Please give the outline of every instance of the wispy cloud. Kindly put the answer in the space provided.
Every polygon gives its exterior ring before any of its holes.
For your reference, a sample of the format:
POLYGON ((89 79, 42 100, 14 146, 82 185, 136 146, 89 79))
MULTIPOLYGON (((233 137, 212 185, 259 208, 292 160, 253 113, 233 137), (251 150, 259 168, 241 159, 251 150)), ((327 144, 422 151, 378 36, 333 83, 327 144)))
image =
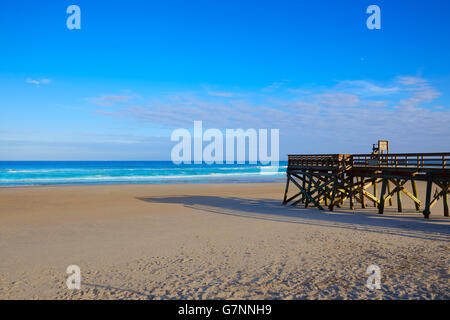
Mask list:
POLYGON ((37 85, 35 86, 38 87, 42 84, 49 84, 51 81, 51 79, 46 79, 46 78, 38 80, 30 78, 27 78, 26 81, 26 83, 37 85))
POLYGON ((361 96, 369 97, 378 96, 391 95, 399 92, 400 90, 399 86, 380 85, 368 80, 346 80, 342 81, 338 81, 338 84, 333 88, 338 91, 345 92, 355 94, 361 96))
POLYGON ((328 94, 323 94, 315 95, 316 98, 319 104, 326 106, 338 107, 345 106, 352 107, 357 106, 360 102, 358 95, 343 93, 326 93, 328 94))
POLYGON ((401 76, 397 77, 397 80, 400 84, 408 86, 413 85, 422 85, 427 83, 427 80, 424 79, 420 77, 408 76, 401 76))
POLYGON ((287 80, 280 80, 282 81, 278 81, 274 82, 268 86, 261 89, 264 92, 272 92, 286 85, 286 84, 290 82, 287 80))
MULTIPOLYGON (((396 106, 407 107, 418 107, 425 103, 431 103, 440 96, 440 92, 427 84, 420 87, 403 86, 399 87, 372 83, 368 80, 354 80, 352 81, 340 81, 337 85, 327 88, 321 87, 304 91, 300 100, 297 94, 288 88, 284 88, 284 93, 280 96, 275 94, 269 95, 265 94, 260 96, 258 100, 248 98, 234 99, 234 92, 224 91, 217 91, 225 94, 211 94, 212 91, 205 88, 204 92, 170 95, 149 103, 128 105, 119 110, 107 111, 99 109, 98 113, 106 116, 133 119, 143 123, 153 123, 161 126, 184 126, 199 118, 209 122, 211 126, 220 127, 233 127, 245 125, 254 127, 269 124, 273 126, 290 126, 290 119, 299 117, 300 112, 302 120, 314 116, 319 123, 328 115, 337 113, 336 108, 350 112, 348 108, 352 108, 352 113, 363 113, 367 111, 373 112, 376 107, 378 112, 389 111, 385 108, 396 106), (373 96, 389 97, 395 92, 395 99, 380 99, 373 96)), ((98 105, 108 106, 114 103, 130 102, 131 96, 103 96, 91 101, 98 105)), ((426 84, 426 80, 418 81, 407 80, 403 82, 415 85, 420 82, 426 84)), ((248 93, 245 97, 255 97, 255 95, 248 93)))
POLYGON ((410 105, 417 106, 424 103, 428 103, 433 101, 439 97, 441 93, 431 86, 429 81, 425 79, 420 77, 404 76, 397 77, 397 81, 403 85, 403 90, 410 93, 410 96, 406 98, 399 101, 400 104, 406 106, 410 105))
POLYGON ((125 103, 128 102, 134 98, 136 96, 130 95, 103 95, 99 97, 87 98, 85 99, 96 105, 103 106, 111 106, 117 104, 125 103))
POLYGON ((221 97, 231 97, 235 94, 232 92, 222 92, 212 91, 208 91, 208 93, 210 96, 221 97))
POLYGON ((441 95, 442 94, 433 88, 429 87, 423 87, 414 92, 413 92, 412 96, 406 99, 402 99, 399 103, 403 105, 411 105, 416 106, 422 103, 431 102, 433 101, 441 95))
POLYGON ((312 91, 302 89, 300 88, 287 88, 287 90, 289 93, 302 94, 310 94, 311 92, 312 91))
MULTIPOLYGON (((430 152, 436 137, 446 137, 447 148, 450 147, 450 134, 447 128, 450 121, 450 109, 439 101, 439 108, 434 104, 441 93, 431 85, 429 81, 421 81, 422 85, 418 86, 418 81, 410 81, 399 83, 397 78, 383 83, 362 80, 348 81, 329 87, 310 88, 300 95, 285 88, 273 93, 246 93, 238 99, 233 95, 211 95, 209 90, 166 96, 147 103, 126 105, 114 110, 99 110, 97 114, 130 121, 143 127, 160 128, 168 129, 178 127, 191 128, 194 120, 202 120, 205 127, 226 128, 279 128, 283 144, 297 145, 298 141, 309 140, 308 145, 323 148, 336 148, 341 140, 343 145, 349 143, 370 145, 371 141, 383 137, 396 140, 404 149, 396 150, 408 151, 405 147, 415 145, 412 141, 422 141, 430 152), (355 132, 365 133, 355 140, 355 132), (331 136, 335 144, 328 145, 331 136), (408 137, 404 137, 404 131, 409 132, 408 137), (398 87, 392 84, 398 82, 398 87)), ((328 149, 322 151, 329 152, 340 150, 328 149)), ((281 149, 290 153, 296 150, 281 149)))

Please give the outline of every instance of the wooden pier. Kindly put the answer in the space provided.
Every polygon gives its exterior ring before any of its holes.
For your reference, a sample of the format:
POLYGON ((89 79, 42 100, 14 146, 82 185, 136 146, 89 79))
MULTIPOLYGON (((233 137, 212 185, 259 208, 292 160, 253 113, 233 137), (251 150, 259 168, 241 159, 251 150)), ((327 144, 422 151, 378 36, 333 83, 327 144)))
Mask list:
POLYGON ((444 216, 449 216, 448 196, 450 185, 450 153, 413 153, 391 154, 374 153, 370 154, 288 155, 287 181, 284 195, 283 204, 314 206, 322 210, 326 207, 331 211, 336 207, 342 207, 345 200, 349 200, 350 209, 354 209, 355 203, 359 203, 363 209, 370 204, 378 208, 378 212, 382 214, 387 203, 391 206, 395 196, 397 204, 398 211, 402 213, 402 195, 408 197, 413 200, 417 211, 422 211, 425 218, 428 219, 432 208, 441 198, 443 202, 444 216), (416 181, 426 181, 426 194, 424 203, 419 199, 416 181), (288 198, 288 191, 291 184, 296 187, 296 193, 288 198), (436 193, 432 194, 432 186, 436 185, 436 193))

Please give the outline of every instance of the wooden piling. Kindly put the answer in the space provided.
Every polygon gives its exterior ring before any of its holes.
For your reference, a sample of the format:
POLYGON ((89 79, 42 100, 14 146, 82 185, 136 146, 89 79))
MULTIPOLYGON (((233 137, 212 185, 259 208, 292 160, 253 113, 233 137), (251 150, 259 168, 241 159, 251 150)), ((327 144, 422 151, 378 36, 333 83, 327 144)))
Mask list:
POLYGON ((448 195, 450 184, 450 183, 446 183, 445 186, 445 188, 443 198, 444 216, 448 217, 449 215, 448 195))
POLYGON ((286 204, 287 200, 288 191, 289 187, 289 181, 290 181, 289 177, 289 173, 287 173, 286 176, 287 176, 285 190, 283 201, 283 204, 286 204))
POLYGON ((380 197, 380 202, 378 207, 379 211, 378 213, 383 215, 385 203, 386 188, 387 188, 388 181, 387 179, 383 179, 381 192, 380 197))
MULTIPOLYGON (((308 175, 307 178, 308 176, 307 185, 307 193, 310 194, 311 187, 312 181, 312 175, 308 175)), ((308 208, 309 200, 309 198, 305 199, 305 208, 308 208)))
MULTIPOLYGON (((306 189, 306 181, 304 173, 303 175, 302 186, 305 191, 306 189)), ((306 197, 303 195, 302 194, 301 203, 305 203, 306 197)))
POLYGON ((330 201, 329 210, 332 211, 333 211, 335 202, 336 191, 337 187, 337 175, 334 179, 332 192, 330 201))
MULTIPOLYGON (((374 178, 373 183, 373 194, 375 198, 379 197, 377 195, 377 178, 374 178)), ((375 201, 374 203, 374 207, 377 207, 377 203, 375 201)))
MULTIPOLYGON (((389 179, 387 179, 387 188, 388 194, 391 194, 391 190, 390 183, 389 179)), ((392 199, 393 198, 389 197, 389 206, 392 206, 392 199)))
POLYGON ((353 175, 350 175, 349 179, 350 183, 349 186, 350 188, 349 193, 350 209, 353 210, 354 210, 353 195, 354 189, 353 191, 354 185, 354 179, 353 175))
POLYGON ((360 190, 361 208, 365 209, 363 208, 365 208, 365 204, 364 189, 364 177, 361 177, 359 183, 360 181, 360 190))
POLYGON ((430 214, 430 204, 431 200, 432 184, 432 180, 430 175, 427 181, 426 194, 425 208, 423 212, 425 219, 428 219, 430 214))
POLYGON ((397 180, 397 183, 400 184, 396 187, 398 188, 397 195, 397 204, 398 212, 402 213, 402 200, 401 195, 402 191, 400 186, 401 182, 400 180, 397 180))
MULTIPOLYGON (((418 196, 416 182, 415 180, 411 180, 411 184, 413 192, 414 197, 417 198, 418 198, 418 196)), ((420 210, 420 204, 419 204, 415 202, 415 206, 417 212, 418 211, 420 210)))

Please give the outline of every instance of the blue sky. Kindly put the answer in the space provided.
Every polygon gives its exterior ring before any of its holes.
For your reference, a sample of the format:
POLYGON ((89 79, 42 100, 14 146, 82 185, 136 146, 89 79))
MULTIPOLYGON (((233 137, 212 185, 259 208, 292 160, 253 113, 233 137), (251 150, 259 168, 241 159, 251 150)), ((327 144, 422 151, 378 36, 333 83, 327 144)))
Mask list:
POLYGON ((290 153, 366 153, 377 139, 390 139, 392 152, 437 152, 450 150, 450 27, 448 23, 450 1, 381 1, 375 0, 305 1, 18 1, 2 2, 0 14, 0 160, 168 160, 174 143, 168 138, 174 128, 192 128, 194 120, 202 120, 204 128, 280 128, 280 157, 290 153), (371 3, 381 7, 381 30, 368 30, 366 9, 371 3), (81 9, 81 30, 68 30, 66 7, 76 3, 81 9))

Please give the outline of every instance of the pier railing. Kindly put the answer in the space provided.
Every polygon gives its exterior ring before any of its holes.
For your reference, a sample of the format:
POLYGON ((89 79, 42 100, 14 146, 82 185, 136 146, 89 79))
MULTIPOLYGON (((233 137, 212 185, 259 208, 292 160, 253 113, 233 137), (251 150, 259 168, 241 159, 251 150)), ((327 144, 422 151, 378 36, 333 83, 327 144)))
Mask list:
POLYGON ((352 155, 352 167, 369 167, 392 168, 408 168, 425 169, 429 168, 450 169, 450 153, 406 153, 402 154, 358 154, 352 155))
POLYGON ((410 168, 425 169, 429 168, 450 169, 450 153, 404 153, 400 154, 356 154, 352 155, 344 154, 303 155, 288 155, 288 168, 303 167, 301 168, 310 167, 337 168, 348 167, 360 167, 397 168, 410 168))
POLYGON ((336 168, 344 167, 347 165, 351 165, 351 155, 343 154, 325 154, 323 155, 288 155, 288 167, 303 167, 301 168, 309 167, 313 167, 336 168))

